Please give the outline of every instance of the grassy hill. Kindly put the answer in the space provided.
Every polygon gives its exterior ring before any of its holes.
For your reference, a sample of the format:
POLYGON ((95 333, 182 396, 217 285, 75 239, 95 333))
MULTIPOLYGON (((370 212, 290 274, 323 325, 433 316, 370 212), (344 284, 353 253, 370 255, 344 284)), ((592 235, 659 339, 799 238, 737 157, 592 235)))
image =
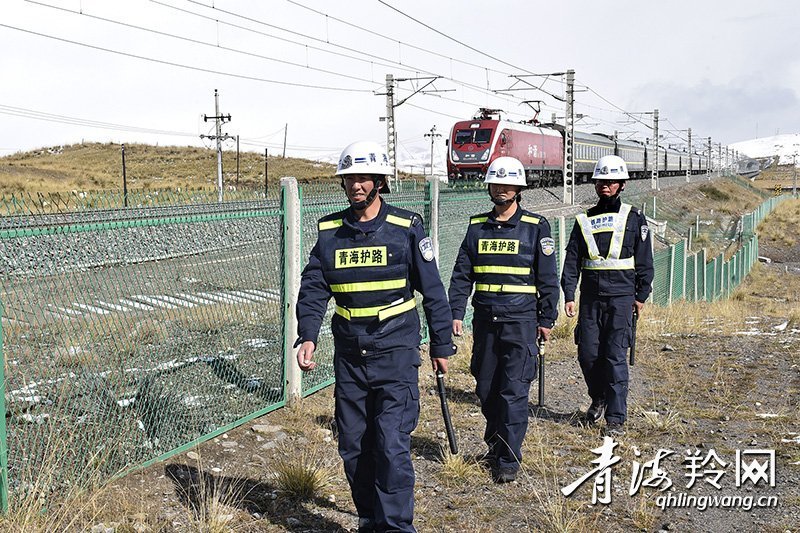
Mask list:
MULTIPOLYGON (((122 189, 121 145, 112 143, 86 143, 46 148, 0 157, 0 196, 24 193, 29 194, 108 189, 122 189)), ((129 191, 152 189, 173 189, 190 190, 215 188, 217 179, 216 150, 195 147, 157 146, 137 144, 125 144, 127 182, 129 191)), ((264 155, 252 152, 240 152, 238 179, 236 173, 236 151, 223 152, 224 178, 226 185, 235 185, 239 188, 262 189, 264 181, 264 155)), ((268 160, 268 177, 270 184, 276 184, 281 176, 296 176, 301 182, 332 178, 335 172, 334 165, 302 159, 270 156, 268 160)))

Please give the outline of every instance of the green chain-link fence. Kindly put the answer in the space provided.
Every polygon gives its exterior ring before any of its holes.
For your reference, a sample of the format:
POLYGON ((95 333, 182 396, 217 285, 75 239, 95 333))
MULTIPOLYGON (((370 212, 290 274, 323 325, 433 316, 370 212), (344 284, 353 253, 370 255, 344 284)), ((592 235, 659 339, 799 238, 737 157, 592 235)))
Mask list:
MULTIPOLYGON (((127 208, 121 208, 121 195, 60 198, 57 202, 1 201, 8 214, 0 219, 0 273, 2 312, 2 342, 5 430, 0 423, 0 459, 3 476, 0 503, 38 490, 45 497, 65 487, 98 481, 162 459, 285 404, 289 393, 308 394, 333 382, 332 341, 327 317, 318 343, 316 371, 303 376, 299 391, 287 391, 288 373, 297 372, 292 353, 285 345, 295 333, 284 329, 294 309, 288 306, 286 257, 300 255, 303 265, 317 237, 317 219, 347 205, 338 183, 302 187, 300 194, 300 241, 295 249, 285 249, 285 197, 276 189, 267 196, 247 191, 228 195, 222 204, 206 193, 129 193, 127 208)), ((770 199, 742 220, 739 251, 727 260, 720 256, 707 263, 703 252, 688 254, 684 240, 657 253, 653 301, 661 306, 681 298, 713 300, 730 294, 757 260, 758 246, 754 228, 784 197, 770 199)), ((412 182, 393 187, 390 203, 422 214, 428 231, 435 227, 441 277, 446 288, 470 216, 491 209, 484 188, 457 188, 412 182)), ((550 217, 560 266, 565 241, 575 222, 572 218, 550 217)))

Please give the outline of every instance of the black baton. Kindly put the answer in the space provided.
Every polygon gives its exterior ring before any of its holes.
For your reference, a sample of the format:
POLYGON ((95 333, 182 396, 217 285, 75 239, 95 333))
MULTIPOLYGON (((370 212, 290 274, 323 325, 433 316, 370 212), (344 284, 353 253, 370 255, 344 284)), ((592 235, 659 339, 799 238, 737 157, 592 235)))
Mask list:
POLYGON ((634 366, 635 362, 636 340, 636 334, 638 318, 638 311, 634 308, 633 312, 632 327, 632 336, 630 346, 629 365, 634 366))
POLYGON ((458 450, 455 432, 452 423, 447 400, 444 379, 444 373, 437 371, 436 373, 437 387, 441 403, 442 415, 444 420, 449 447, 452 454, 457 454, 458 450))
POLYGON ((544 337, 540 336, 537 341, 539 354, 538 383, 538 408, 544 408, 545 388, 545 352, 544 354, 545 341, 544 337))

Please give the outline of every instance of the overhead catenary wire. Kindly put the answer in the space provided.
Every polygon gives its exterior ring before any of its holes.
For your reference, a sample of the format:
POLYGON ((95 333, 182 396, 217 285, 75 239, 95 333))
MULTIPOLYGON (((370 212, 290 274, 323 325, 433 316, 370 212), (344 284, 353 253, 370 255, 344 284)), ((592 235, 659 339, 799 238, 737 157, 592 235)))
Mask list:
POLYGON ((168 66, 252 81, 309 89, 362 93, 371 93, 372 90, 298 83, 264 78, 253 76, 222 71, 165 60, 150 57, 73 40, 55 36, 20 27, 0 23, 0 27, 17 31, 53 40, 131 58, 168 66))
MULTIPOLYGON (((401 63, 385 57, 341 45, 333 42, 328 39, 321 39, 308 34, 289 29, 245 15, 236 12, 205 4, 196 0, 186 0, 187 2, 220 12, 230 16, 275 29, 318 42, 357 53, 392 64, 392 68, 397 68, 422 74, 437 76, 469 89, 493 96, 499 100, 511 103, 520 104, 523 100, 522 98, 506 97, 500 96, 496 90, 488 90, 479 85, 473 84, 450 76, 444 75, 416 66, 401 63)), ((310 8, 292 0, 287 0, 296 5, 328 18, 373 35, 413 48, 445 58, 463 63, 465 62, 401 41, 393 39, 367 28, 343 20, 323 12, 310 8)), ((169 5, 158 0, 150 0, 151 2, 176 9, 198 16, 224 24, 232 24, 169 5)), ((473 65, 481 69, 505 75, 508 74, 478 65, 473 65)), ((479 104, 469 104, 478 107, 483 107, 479 104)), ((351 56, 343 55, 343 57, 353 58, 351 56)), ((241 28, 250 31, 256 31, 246 28, 241 28)), ((242 27, 237 25, 231 25, 238 28, 242 27)))
POLYGON ((178 35, 120 21, 87 13, 83 10, 77 11, 33 0, 26 0, 26 2, 61 11, 98 20, 104 22, 154 34, 157 35, 217 49, 275 62, 286 65, 318 71, 326 74, 368 83, 375 83, 375 81, 343 73, 319 68, 290 61, 230 47, 222 46, 219 42, 213 43, 178 35))

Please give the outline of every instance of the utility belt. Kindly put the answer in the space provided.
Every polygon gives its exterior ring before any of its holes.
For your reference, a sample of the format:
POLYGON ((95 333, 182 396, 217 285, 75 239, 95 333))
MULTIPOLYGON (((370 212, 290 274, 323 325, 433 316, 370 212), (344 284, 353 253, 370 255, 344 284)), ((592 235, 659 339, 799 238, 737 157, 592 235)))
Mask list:
POLYGON ((381 322, 416 308, 416 301, 412 296, 410 299, 396 303, 391 304, 371 307, 353 308, 344 307, 337 304, 335 307, 335 313, 347 320, 352 320, 377 317, 378 321, 381 322))

